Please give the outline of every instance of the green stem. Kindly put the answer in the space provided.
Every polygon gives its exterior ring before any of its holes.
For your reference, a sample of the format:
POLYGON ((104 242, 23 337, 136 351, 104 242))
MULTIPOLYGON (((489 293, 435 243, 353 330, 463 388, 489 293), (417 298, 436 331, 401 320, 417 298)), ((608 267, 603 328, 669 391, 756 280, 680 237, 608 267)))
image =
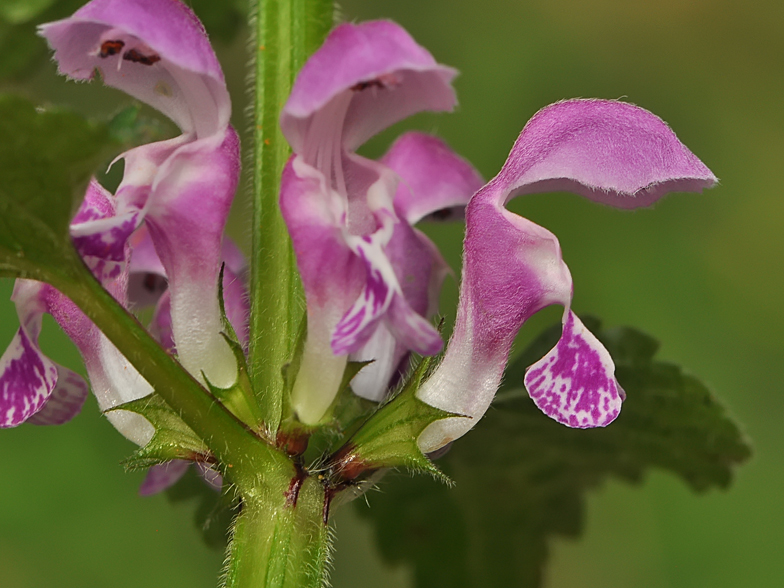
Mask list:
POLYGON ((296 75, 306 59, 321 43, 332 24, 333 0, 258 0, 255 44, 254 173, 251 277, 250 344, 248 362, 251 381, 259 399, 265 423, 271 434, 276 433, 281 417, 284 385, 281 368, 291 359, 304 306, 302 289, 289 236, 278 206, 281 172, 291 152, 278 124, 281 109, 287 99, 296 75))
POLYGON ((265 489, 251 498, 244 498, 240 513, 235 522, 225 577, 225 588, 321 588, 326 585, 329 548, 329 536, 328 527, 324 520, 325 491, 321 484, 312 477, 290 479, 283 477, 274 480, 269 475, 265 479, 265 489))

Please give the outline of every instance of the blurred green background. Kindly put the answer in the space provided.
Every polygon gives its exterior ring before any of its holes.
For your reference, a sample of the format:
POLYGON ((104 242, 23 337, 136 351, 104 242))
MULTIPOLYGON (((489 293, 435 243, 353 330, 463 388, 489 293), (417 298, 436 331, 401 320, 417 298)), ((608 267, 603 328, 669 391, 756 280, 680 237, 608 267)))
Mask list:
MULTIPOLYGON (((379 155, 401 129, 413 127, 438 133, 489 178, 499 169, 525 120, 548 103, 570 97, 620 98, 647 108, 666 120, 681 138, 721 179, 721 185, 703 195, 673 195, 650 210, 623 212, 607 209, 567 194, 544 194, 517 199, 510 208, 556 232, 575 280, 575 310, 602 316, 606 325, 634 325, 662 340, 660 357, 680 363, 707 382, 743 424, 756 449, 754 459, 740 469, 731 490, 696 496, 669 474, 653 473, 640 488, 611 482, 590 497, 584 538, 578 542, 555 540, 546 583, 549 588, 778 587, 784 584, 784 394, 783 311, 784 203, 779 187, 784 151, 784 4, 779 0, 665 0, 642 2, 615 0, 343 0, 340 11, 345 19, 393 18, 441 61, 462 71, 456 83, 460 105, 454 114, 418 117, 372 141, 365 153, 379 155)), ((202 545, 193 525, 194 502, 171 505, 165 496, 137 497, 141 473, 125 474, 118 463, 134 449, 98 413, 92 398, 81 415, 64 427, 23 426, 0 434, 0 586, 10 588, 62 586, 99 587, 214 587, 223 555, 202 545)), ((337 545, 334 586, 408 586, 410 569, 385 567, 375 552, 369 527, 348 508, 336 516, 337 545)), ((50 62, 2 84, 44 102, 69 104, 91 115, 112 114, 126 100, 114 90, 59 80, 50 62)), ((235 124, 244 129, 245 30, 215 41, 234 98, 235 124)), ((74 348, 49 320, 43 347, 71 367, 80 364, 74 348)), ((461 226, 431 229, 453 267, 459 267, 461 226)), ((9 341, 18 325, 11 302, 0 304, 0 341, 9 341)), ((230 231, 242 243, 247 243, 246 204, 238 200, 230 231)), ((527 340, 558 316, 556 311, 529 323, 520 338, 527 340)), ((456 284, 449 283, 443 299, 447 316, 456 299, 456 284)), ((3 282, 0 298, 7 299, 12 284, 3 282)), ((383 489, 369 500, 383 500, 383 489)))

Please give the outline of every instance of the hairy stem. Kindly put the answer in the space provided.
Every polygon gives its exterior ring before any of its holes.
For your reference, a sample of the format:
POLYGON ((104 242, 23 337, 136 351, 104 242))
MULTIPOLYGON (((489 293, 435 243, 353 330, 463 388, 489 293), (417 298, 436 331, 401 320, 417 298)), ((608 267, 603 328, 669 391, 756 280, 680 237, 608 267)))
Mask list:
POLYGON ((329 549, 329 530, 324 518, 325 491, 322 485, 312 477, 296 476, 290 479, 283 477, 272 479, 268 476, 264 481, 265 487, 251 497, 244 497, 240 512, 235 522, 225 574, 225 588, 322 588, 326 584, 329 549))
POLYGON ((248 363, 252 383, 262 409, 264 421, 270 433, 274 435, 280 422, 284 387, 282 369, 293 353, 298 327, 304 312, 302 289, 289 236, 278 206, 281 172, 291 152, 280 130, 278 123, 281 109, 287 98, 296 75, 306 59, 321 43, 332 24, 333 0, 258 0, 256 19, 255 38, 254 126, 253 225, 252 229, 250 339, 248 363))

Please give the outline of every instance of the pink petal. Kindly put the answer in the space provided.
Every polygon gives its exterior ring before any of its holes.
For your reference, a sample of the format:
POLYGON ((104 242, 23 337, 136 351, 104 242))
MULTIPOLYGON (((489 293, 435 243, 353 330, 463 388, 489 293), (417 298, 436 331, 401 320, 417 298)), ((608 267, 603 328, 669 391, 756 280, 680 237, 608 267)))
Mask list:
POLYGON ((430 452, 440 448, 468 432, 487 410, 500 383, 514 338, 522 324, 537 311, 551 304, 570 305, 572 281, 568 269, 562 259, 559 243, 552 233, 523 218, 508 212, 496 204, 504 198, 497 193, 497 187, 492 182, 475 195, 468 207, 463 272, 456 325, 442 362, 416 394, 419 398, 430 405, 469 417, 444 419, 428 426, 417 441, 423 452, 430 452))
POLYGON ((142 218, 137 210, 118 215, 115 198, 93 178, 90 182, 83 201, 70 226, 70 233, 75 247, 95 276, 101 282, 111 282, 119 277, 125 263, 127 240, 142 218))
POLYGON ((147 227, 143 225, 131 236, 131 255, 129 266, 128 299, 131 308, 135 310, 156 305, 168 287, 165 270, 155 249, 147 227))
POLYGON ((242 276, 247 272, 248 266, 247 260, 244 254, 234 242, 228 238, 224 238, 222 245, 222 257, 227 269, 237 276, 242 276))
POLYGON ((218 492, 222 491, 223 483, 223 477, 216 469, 204 463, 199 462, 195 462, 195 466, 198 473, 209 487, 218 492))
MULTIPOLYGON (((75 343, 84 360, 91 387, 101 410, 105 411, 121 404, 144 397, 153 392, 152 388, 127 360, 70 300, 52 287, 44 284, 47 309, 63 330, 75 343)), ((113 411, 106 413, 107 418, 120 433, 133 442, 141 446, 145 445, 150 439, 154 431, 152 426, 143 416, 125 411, 113 411)), ((103 284, 122 304, 127 285, 127 267, 118 278, 103 284)))
POLYGON ((301 421, 311 424, 317 423, 331 404, 342 380, 347 357, 334 355, 329 340, 338 322, 359 294, 366 278, 362 262, 347 245, 341 227, 346 214, 346 205, 337 193, 328 188, 323 174, 303 161, 299 156, 294 156, 284 169, 281 185, 280 208, 290 234, 305 292, 307 305, 307 335, 302 361, 291 395, 292 405, 301 421))
POLYGON ((453 69, 437 64, 431 55, 414 41, 403 28, 390 21, 373 21, 359 24, 345 23, 335 28, 318 51, 312 55, 300 72, 281 115, 281 126, 284 134, 296 153, 303 153, 309 133, 319 133, 313 126, 319 112, 325 110, 331 101, 345 94, 350 102, 343 111, 344 123, 337 129, 347 150, 353 150, 384 128, 417 112, 451 110, 456 102, 451 82, 456 73, 453 69))
POLYGON ((646 110, 623 102, 603 100, 568 100, 545 107, 530 120, 519 136, 497 180, 506 186, 506 199, 521 194, 549 191, 570 191, 604 204, 627 209, 650 205, 670 191, 685 191, 698 192, 715 184, 717 180, 710 170, 680 142, 666 123, 646 110))
POLYGON ((139 495, 146 496, 156 494, 169 488, 182 478, 191 462, 184 460, 173 460, 165 463, 152 466, 149 468, 146 476, 139 489, 139 495))
POLYGON ((153 317, 149 327, 149 332, 160 344, 165 349, 171 353, 176 353, 176 345, 174 341, 171 316, 171 301, 170 294, 167 289, 160 297, 156 305, 153 317))
POLYGON ((613 421, 620 412, 622 399, 614 374, 615 366, 608 352, 592 333, 588 331, 579 319, 570 311, 563 328, 563 334, 556 347, 530 368, 525 375, 525 385, 536 405, 547 415, 565 425, 577 428, 603 427, 613 421))
POLYGON ((0 359, 0 428, 14 427, 26 421, 44 409, 57 390, 57 396, 47 415, 41 417, 40 424, 65 422, 78 413, 86 395, 87 386, 76 374, 52 361, 43 354, 38 344, 43 314, 47 310, 46 291, 49 287, 43 284, 29 280, 17 280, 12 298, 15 303, 21 326, 0 359))
MULTIPOLYGON (((436 314, 443 280, 450 271, 435 245, 422 233, 403 222, 396 224, 392 238, 384 250, 393 267, 405 301, 416 314, 429 318, 436 314)), ((432 325, 427 325, 426 336, 429 340, 415 345, 402 343, 404 335, 399 328, 395 330, 394 325, 401 318, 391 318, 378 325, 374 333, 363 346, 350 356, 353 361, 374 361, 359 372, 352 381, 352 388, 359 396, 377 401, 382 400, 388 391, 391 381, 397 377, 397 371, 402 361, 412 348, 417 347, 426 351, 439 350, 442 346, 441 338, 432 339, 432 325), (390 329, 394 329, 398 337, 394 336, 390 329)))
POLYGON ((327 187, 324 176, 317 170, 297 157, 291 159, 284 170, 281 185, 280 207, 291 237, 308 304, 309 324, 325 314, 332 316, 332 329, 359 294, 364 282, 364 265, 348 246, 342 234, 343 218, 347 215, 346 206, 338 194, 327 187), (327 307, 334 310, 324 312, 327 307))
POLYGON ((118 88, 166 114, 185 132, 195 131, 198 136, 207 136, 226 126, 230 113, 230 103, 222 72, 202 25, 186 5, 176 0, 92 0, 69 18, 43 25, 38 29, 54 50, 60 73, 76 79, 91 79, 96 69, 100 69, 104 83, 118 88))
POLYGON ((38 425, 57 425, 66 423, 80 412, 89 392, 88 384, 76 373, 61 366, 58 366, 57 384, 49 397, 44 404, 40 411, 34 414, 27 422, 38 425))
MULTIPOLYGON (((240 276, 234 273, 229 267, 228 261, 226 263, 223 279, 223 288, 224 306, 227 317, 242 345, 247 348, 249 333, 248 326, 250 309, 248 296, 249 296, 247 285, 244 279, 240 276)), ((224 246, 224 253, 226 249, 224 246)))
POLYGON ((366 268, 365 284, 360 295, 340 320, 333 331, 331 342, 334 355, 344 355, 357 350, 372 334, 375 327, 390 307, 396 293, 389 282, 396 281, 394 271, 384 254, 381 246, 378 241, 369 243, 360 238, 354 244, 366 268))
POLYGON ((413 225, 432 214, 432 220, 445 220, 460 219, 464 217, 464 209, 472 195, 482 187, 484 181, 477 171, 465 160, 453 152, 441 139, 418 132, 410 132, 399 137, 380 161, 400 176, 401 180, 394 198, 395 209, 398 215, 413 225))
POLYGON ((229 128, 224 134, 188 143, 175 151, 158 170, 149 200, 146 222, 157 253, 168 277, 171 300, 172 326, 180 363, 198 378, 202 370, 214 385, 225 387, 233 385, 236 375, 235 359, 220 333, 222 328, 218 297, 218 276, 220 272, 223 230, 236 187, 239 173, 239 140, 233 129, 229 128))
MULTIPOLYGON (((434 327, 412 308, 403 291, 394 267, 386 252, 386 247, 391 241, 397 226, 403 224, 396 220, 390 211, 380 208, 374 212, 380 228, 372 234, 359 237, 345 236, 347 243, 365 264, 366 274, 365 285, 361 294, 337 325, 332 338, 332 350, 337 354, 356 352, 372 335, 379 321, 383 319, 390 330, 406 348, 424 355, 432 355, 440 351, 442 344, 439 334, 434 327)), ((426 287, 430 280, 429 274, 417 275, 426 287)))
POLYGON ((351 387, 354 393, 361 397, 378 402, 382 401, 388 392, 390 384, 402 360, 407 353, 406 348, 398 342, 387 326, 381 323, 362 347, 350 356, 351 361, 363 362, 368 361, 373 362, 363 367, 351 382, 351 387))

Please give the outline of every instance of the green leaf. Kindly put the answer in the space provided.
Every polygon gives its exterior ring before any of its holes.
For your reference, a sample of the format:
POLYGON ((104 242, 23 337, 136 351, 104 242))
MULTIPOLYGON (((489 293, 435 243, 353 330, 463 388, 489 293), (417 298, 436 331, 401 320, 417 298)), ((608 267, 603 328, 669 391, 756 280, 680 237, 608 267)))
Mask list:
POLYGON ((364 422, 332 457, 329 465, 338 476, 351 481, 361 473, 382 468, 403 466, 413 471, 426 472, 447 483, 451 482, 421 451, 417 444, 418 437, 429 424, 445 418, 459 416, 428 405, 417 398, 415 394, 430 371, 432 358, 427 357, 422 359, 399 393, 383 405, 364 422))
POLYGON ((75 280, 82 273, 74 268, 82 263, 70 243, 69 224, 83 197, 90 176, 113 144, 105 125, 90 122, 70 112, 37 110, 31 102, 16 96, 0 95, 0 176, 0 270, 5 275, 13 275, 47 281, 75 280))
POLYGON ((521 387, 523 369, 540 358, 558 340, 560 324, 545 332, 508 370, 505 388, 480 424, 437 462, 457 484, 452 490, 426 480, 395 479, 381 482, 382 494, 369 496, 370 510, 357 505, 375 524, 378 543, 384 556, 392 562, 406 561, 414 565, 417 586, 540 586, 550 538, 557 535, 577 537, 582 531, 586 491, 600 486, 610 476, 638 484, 648 469, 656 467, 675 473, 697 492, 713 487, 725 488, 730 484, 734 467, 750 456, 748 442, 720 404, 702 383, 673 364, 655 361, 656 341, 635 329, 623 328, 600 331, 596 319, 583 321, 600 337, 617 362, 617 377, 628 395, 618 420, 606 428, 589 430, 569 429, 541 414, 521 387))
POLYGON ((58 0, 0 0, 0 17, 12 24, 18 24, 30 21, 36 17, 54 4, 58 0))
POLYGON ((147 419, 155 427, 155 432, 149 443, 135 452, 124 464, 128 470, 148 467, 175 459, 204 460, 210 456, 210 451, 200 438, 188 427, 174 410, 157 394, 154 393, 143 398, 114 407, 110 411, 124 410, 138 414, 147 419))

